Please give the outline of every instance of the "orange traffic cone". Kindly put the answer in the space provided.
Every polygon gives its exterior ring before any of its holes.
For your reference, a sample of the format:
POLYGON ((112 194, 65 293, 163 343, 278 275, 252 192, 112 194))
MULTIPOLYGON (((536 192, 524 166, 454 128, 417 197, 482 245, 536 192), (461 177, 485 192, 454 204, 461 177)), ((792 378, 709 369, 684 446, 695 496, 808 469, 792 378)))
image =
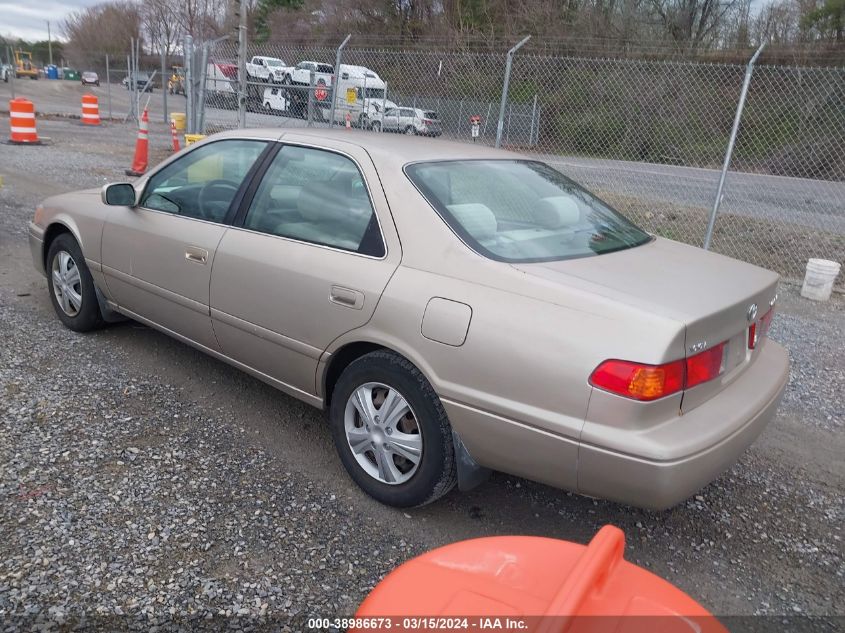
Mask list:
POLYGON ((180 145, 175 123, 175 120, 171 119, 170 124, 171 135, 172 141, 172 151, 176 152, 180 151, 180 145))
POLYGON ((141 176, 148 169, 148 112, 145 107, 141 118, 137 137, 134 157, 132 167, 124 172, 130 176, 141 176))

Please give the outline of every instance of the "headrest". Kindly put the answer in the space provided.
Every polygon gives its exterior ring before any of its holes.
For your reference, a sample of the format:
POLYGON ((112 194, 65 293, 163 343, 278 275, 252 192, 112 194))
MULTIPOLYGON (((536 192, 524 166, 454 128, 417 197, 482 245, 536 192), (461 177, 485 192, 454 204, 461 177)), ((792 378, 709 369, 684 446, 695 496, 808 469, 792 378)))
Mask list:
POLYGON ((297 202, 297 208, 304 219, 313 222, 335 221, 344 219, 349 213, 349 198, 342 189, 341 183, 323 182, 312 182, 302 185, 297 202))
POLYGON ((495 235, 498 229, 498 224, 495 216, 491 209, 485 205, 478 203, 467 203, 463 204, 457 204, 447 205, 447 208, 464 229, 477 240, 489 239, 495 235))
POLYGON ((551 197, 542 198, 538 201, 534 210, 534 218, 537 223, 544 228, 549 229, 556 229, 575 224, 580 220, 580 210, 578 204, 573 198, 566 196, 555 196, 551 197))

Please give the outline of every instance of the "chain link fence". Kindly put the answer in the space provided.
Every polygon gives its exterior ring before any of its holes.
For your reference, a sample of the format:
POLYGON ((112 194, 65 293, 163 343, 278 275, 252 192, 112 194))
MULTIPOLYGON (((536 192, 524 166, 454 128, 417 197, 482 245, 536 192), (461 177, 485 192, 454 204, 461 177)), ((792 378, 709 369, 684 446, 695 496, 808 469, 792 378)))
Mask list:
MULTIPOLYGON (((746 69, 742 65, 564 57, 519 52, 514 56, 502 126, 501 146, 544 160, 602 197, 651 233, 702 246, 746 69)), ((754 71, 712 239, 712 250, 773 269, 794 280, 802 277, 807 258, 818 257, 843 262, 845 252, 845 68, 759 66, 754 71)), ((495 144, 507 55, 472 52, 359 48, 351 45, 341 52, 341 66, 334 73, 338 49, 301 46, 249 46, 246 62, 246 126, 251 127, 327 127, 331 123, 385 133, 424 134, 468 142, 495 144), (477 138, 472 138, 472 116, 480 117, 477 138)), ((239 85, 237 43, 225 39, 210 47, 205 79, 205 126, 207 132, 237 127, 239 85)))

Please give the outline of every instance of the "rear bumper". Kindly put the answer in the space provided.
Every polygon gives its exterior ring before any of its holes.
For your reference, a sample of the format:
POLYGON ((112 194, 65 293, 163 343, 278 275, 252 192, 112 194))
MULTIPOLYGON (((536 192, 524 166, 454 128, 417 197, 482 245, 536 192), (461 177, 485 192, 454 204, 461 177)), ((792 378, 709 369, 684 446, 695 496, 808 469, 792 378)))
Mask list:
MULTIPOLYGON (((768 339, 753 367, 712 399, 678 418, 673 424, 681 424, 692 433, 697 429, 720 427, 725 433, 716 442, 694 453, 671 459, 659 460, 620 452, 584 443, 579 446, 578 491, 583 494, 605 498, 641 507, 663 509, 676 505, 709 483, 734 464, 740 456, 759 435, 774 415, 788 382, 789 363, 787 350, 768 339)), ((660 445, 662 430, 658 430, 651 439, 654 445, 660 445)), ((667 444, 664 451, 670 453, 673 447, 667 444)), ((671 438, 674 433, 665 435, 671 438)))

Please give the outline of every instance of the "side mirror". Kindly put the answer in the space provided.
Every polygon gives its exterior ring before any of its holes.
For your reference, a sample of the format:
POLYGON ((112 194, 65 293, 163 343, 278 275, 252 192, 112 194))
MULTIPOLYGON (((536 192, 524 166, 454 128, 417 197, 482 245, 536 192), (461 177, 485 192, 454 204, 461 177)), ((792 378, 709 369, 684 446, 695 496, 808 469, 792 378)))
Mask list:
POLYGON ((132 207, 136 206, 136 192, 134 186, 129 183, 112 183, 104 186, 101 191, 101 199, 104 204, 112 206, 125 206, 132 207))

